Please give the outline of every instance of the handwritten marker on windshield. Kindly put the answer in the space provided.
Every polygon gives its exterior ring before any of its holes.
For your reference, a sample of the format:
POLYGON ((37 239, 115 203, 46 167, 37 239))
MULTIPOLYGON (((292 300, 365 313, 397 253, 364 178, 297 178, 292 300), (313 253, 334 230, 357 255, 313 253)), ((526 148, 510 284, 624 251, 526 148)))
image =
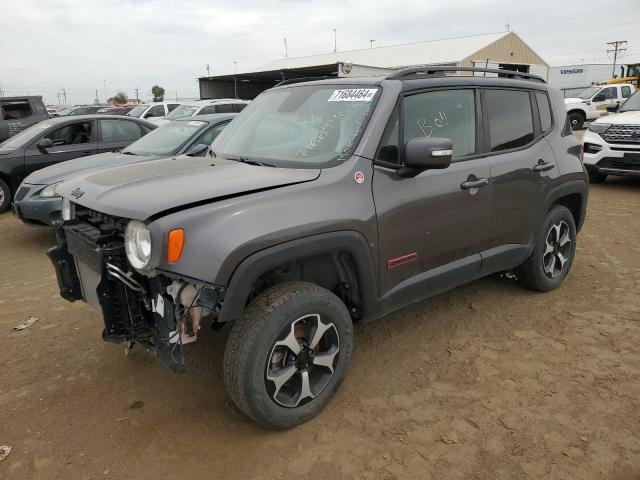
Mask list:
POLYGON ((356 183, 361 184, 364 182, 365 178, 364 172, 358 171, 354 173, 354 178, 356 182, 356 183))

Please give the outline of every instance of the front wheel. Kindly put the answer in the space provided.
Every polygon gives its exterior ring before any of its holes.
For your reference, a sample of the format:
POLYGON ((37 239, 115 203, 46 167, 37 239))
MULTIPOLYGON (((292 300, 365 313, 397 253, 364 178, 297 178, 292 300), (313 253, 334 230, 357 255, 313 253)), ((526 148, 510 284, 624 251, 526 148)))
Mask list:
POLYGON ((353 344, 353 324, 347 308, 339 298, 329 291, 316 285, 304 282, 287 282, 275 286, 264 292, 251 303, 243 316, 232 328, 225 349, 223 366, 225 383, 231 399, 241 411, 258 423, 269 428, 286 429, 299 425, 317 415, 336 393, 346 375, 350 364, 353 344))
POLYGON ((576 230, 574 218, 570 211, 565 206, 557 205, 550 210, 545 219, 540 234, 537 238, 533 253, 525 263, 516 269, 518 280, 525 286, 532 289, 546 292, 559 287, 569 273, 574 257, 576 246, 576 230))
POLYGON ((584 124, 585 120, 585 119, 584 115, 578 112, 572 112, 568 114, 568 118, 572 128, 574 131, 582 128, 584 124))

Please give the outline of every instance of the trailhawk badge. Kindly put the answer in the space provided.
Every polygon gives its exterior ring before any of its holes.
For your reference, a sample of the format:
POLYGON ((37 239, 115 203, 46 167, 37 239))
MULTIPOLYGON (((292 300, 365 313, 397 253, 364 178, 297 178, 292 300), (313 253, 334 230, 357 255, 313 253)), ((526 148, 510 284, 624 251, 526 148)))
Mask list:
POLYGON ((83 191, 79 188, 75 188, 71 193, 71 195, 77 199, 79 199, 84 195, 84 191, 83 191))

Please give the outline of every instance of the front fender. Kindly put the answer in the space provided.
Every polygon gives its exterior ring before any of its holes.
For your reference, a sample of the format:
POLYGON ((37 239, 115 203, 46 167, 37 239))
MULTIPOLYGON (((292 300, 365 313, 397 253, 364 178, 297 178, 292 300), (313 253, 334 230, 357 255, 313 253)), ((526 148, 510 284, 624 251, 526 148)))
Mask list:
POLYGON ((371 249, 365 237, 357 231, 340 231, 310 236, 283 243, 258 252, 244 259, 236 268, 229 283, 219 318, 220 323, 238 319, 244 310, 252 286, 259 276, 272 269, 292 261, 324 253, 338 251, 347 251, 355 258, 358 268, 358 278, 364 306, 363 318, 368 319, 375 316, 378 286, 375 264, 371 254, 371 249))

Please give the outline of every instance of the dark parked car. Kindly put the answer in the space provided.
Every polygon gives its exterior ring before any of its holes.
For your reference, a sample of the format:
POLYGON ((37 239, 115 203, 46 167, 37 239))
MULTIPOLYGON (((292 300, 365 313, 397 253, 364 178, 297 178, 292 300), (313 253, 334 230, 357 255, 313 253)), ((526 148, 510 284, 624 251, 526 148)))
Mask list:
POLYGON ((38 170, 26 177, 19 189, 13 208, 15 214, 26 223, 42 226, 51 226, 60 221, 60 215, 62 200, 55 192, 57 184, 74 176, 106 168, 183 155, 194 156, 202 156, 206 155, 210 145, 236 114, 216 114, 201 116, 196 120, 190 119, 177 120, 162 126, 136 141, 119 152, 104 153, 75 159, 38 170))
POLYGON ((110 107, 110 105, 106 104, 93 104, 91 105, 78 105, 74 106, 66 107, 58 111, 52 116, 56 117, 69 116, 85 115, 92 114, 96 113, 103 109, 110 107))
POLYGON ((96 112, 99 113, 114 115, 126 115, 137 106, 135 105, 112 105, 101 109, 96 112))
POLYGON ((30 127, 0 144, 0 213, 8 209, 14 194, 24 178, 35 171, 53 164, 84 156, 121 149, 157 127, 155 125, 140 119, 100 115, 63 117, 48 119, 30 127))
POLYGON ((425 298, 493 273, 513 270, 522 285, 542 292, 558 288, 569 273, 576 250, 576 236, 584 221, 589 181, 580 157, 581 146, 571 131, 562 95, 535 75, 501 70, 446 67, 424 67, 399 71, 384 78, 347 78, 299 83, 288 81, 259 95, 212 144, 216 158, 191 158, 183 161, 163 160, 82 175, 60 185, 64 222, 58 232, 58 246, 49 250, 63 298, 86 301, 98 309, 104 320, 103 340, 137 342, 154 351, 161 362, 178 372, 184 370, 185 344, 195 341, 205 321, 218 329, 231 322, 223 362, 223 377, 230 397, 240 410, 261 424, 279 429, 292 427, 315 416, 335 394, 349 369, 353 348, 353 323, 373 320, 425 298), (491 73, 497 77, 455 75, 457 71, 491 73))
POLYGON ((49 118, 49 114, 42 100, 42 96, 24 96, 22 97, 4 97, 0 98, 0 142, 2 142, 32 125, 41 121, 49 118))

